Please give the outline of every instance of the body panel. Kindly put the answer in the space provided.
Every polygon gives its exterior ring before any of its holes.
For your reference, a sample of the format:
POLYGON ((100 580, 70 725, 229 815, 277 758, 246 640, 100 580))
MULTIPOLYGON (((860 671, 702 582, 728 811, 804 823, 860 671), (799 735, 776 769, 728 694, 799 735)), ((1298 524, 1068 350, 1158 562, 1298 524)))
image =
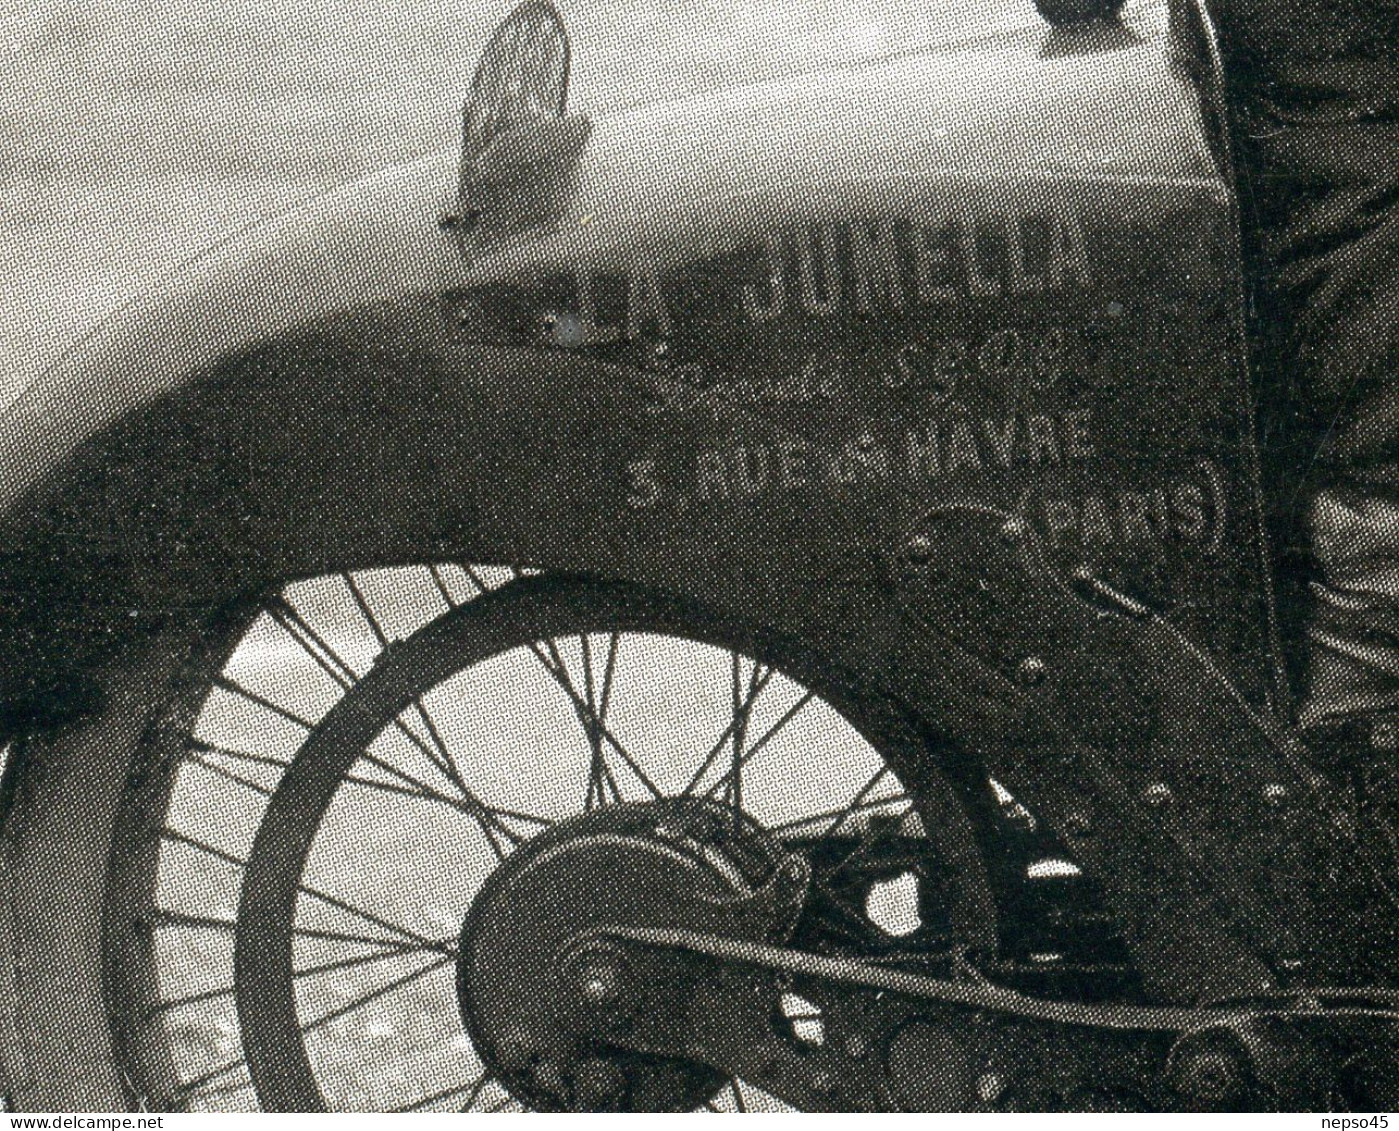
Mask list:
POLYGON ((1338 978, 1363 926, 1330 914, 1328 881, 1305 866, 1348 851, 1319 779, 1278 733, 1238 313, 1231 190, 1210 156, 1196 92, 1176 64, 1160 7, 1145 7, 1124 27, 1068 34, 1035 27, 955 52, 935 52, 603 118, 544 216, 459 236, 439 229, 453 186, 449 160, 431 160, 324 199, 229 247, 91 339, 27 393, 1 426, 8 648, 0 683, 13 725, 81 704, 82 677, 169 622, 286 577, 421 560, 506 561, 660 587, 805 641, 873 693, 893 696, 1068 835, 1121 914, 1152 992, 1175 998, 1264 990, 1289 963, 1338 978), (1125 599, 1088 600, 1072 588, 1078 567, 1125 599), (1264 813, 1268 784, 1291 801, 1264 813))

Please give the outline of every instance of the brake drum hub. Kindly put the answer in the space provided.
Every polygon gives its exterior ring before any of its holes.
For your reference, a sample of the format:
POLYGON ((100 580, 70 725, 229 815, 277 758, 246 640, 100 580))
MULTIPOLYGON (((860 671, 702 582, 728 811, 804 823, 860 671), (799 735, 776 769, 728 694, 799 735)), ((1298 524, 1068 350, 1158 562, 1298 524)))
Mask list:
POLYGON ((726 1077, 705 1066, 606 1047, 596 1038, 640 1012, 683 1008, 684 989, 671 956, 660 954, 643 968, 635 955, 610 944, 600 929, 623 927, 680 927, 722 933, 736 938, 778 942, 790 931, 805 895, 806 862, 789 856, 755 824, 714 803, 683 800, 606 807, 554 827, 516 850, 487 880, 462 925, 457 973, 458 997, 465 1025, 483 1062, 522 1103, 539 1110, 693 1110, 719 1091, 726 1077))

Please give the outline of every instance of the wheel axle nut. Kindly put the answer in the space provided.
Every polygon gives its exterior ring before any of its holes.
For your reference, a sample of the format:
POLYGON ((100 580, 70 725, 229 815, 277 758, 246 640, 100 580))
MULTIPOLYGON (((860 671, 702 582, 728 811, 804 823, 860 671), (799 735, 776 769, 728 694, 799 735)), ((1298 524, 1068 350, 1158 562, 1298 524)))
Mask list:
POLYGON ((606 1009, 616 1005, 622 1000, 626 988, 625 963, 622 955, 612 948, 595 947, 587 949, 567 960, 563 973, 564 983, 582 1004, 592 1009, 606 1009))

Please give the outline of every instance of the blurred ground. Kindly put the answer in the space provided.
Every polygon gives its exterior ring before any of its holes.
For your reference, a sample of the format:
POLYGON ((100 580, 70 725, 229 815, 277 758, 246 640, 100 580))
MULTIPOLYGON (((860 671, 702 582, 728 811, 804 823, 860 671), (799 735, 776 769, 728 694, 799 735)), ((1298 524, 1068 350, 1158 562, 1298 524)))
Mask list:
MULTIPOLYGON (((6 58, 0 100, 0 405, 87 327, 197 251, 263 216, 360 174, 455 144, 459 103, 485 36, 512 5, 506 0, 194 0, 161 7, 134 0, 0 0, 0 52, 6 58)), ((1031 0, 889 0, 875 8, 853 0, 562 0, 575 43, 574 105, 594 109, 667 97, 915 47, 1024 17, 1031 0)))

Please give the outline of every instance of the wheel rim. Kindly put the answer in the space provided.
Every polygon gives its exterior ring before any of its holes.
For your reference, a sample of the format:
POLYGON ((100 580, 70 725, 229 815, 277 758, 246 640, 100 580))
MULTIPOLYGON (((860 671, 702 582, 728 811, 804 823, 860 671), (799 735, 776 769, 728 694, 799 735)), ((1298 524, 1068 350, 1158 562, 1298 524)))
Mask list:
MULTIPOLYGON (((211 762, 256 783, 252 836, 240 846, 169 826, 186 752, 166 774, 156 851, 127 854, 128 868, 165 878, 126 885, 149 893, 155 922, 167 932, 217 934, 226 984, 178 983, 164 974, 162 947, 147 944, 144 980, 128 967, 115 979, 127 989, 141 982, 145 1017, 204 1010, 228 1030, 228 1055, 194 1069, 151 1054, 161 1038, 124 1042, 130 1059, 160 1059, 167 1083, 155 1091, 169 1105, 251 1105, 250 1080, 266 1109, 509 1107, 512 1097, 479 1070, 456 1015, 452 989, 453 940, 475 890, 513 847, 556 820, 614 801, 708 794, 795 843, 832 845, 855 836, 929 840, 929 857, 959 861, 947 890, 920 890, 916 938, 876 931, 895 950, 964 931, 969 916, 987 930, 986 899, 965 907, 966 832, 950 797, 930 809, 925 788, 914 804, 894 768, 911 734, 876 722, 878 752, 866 723, 796 662, 779 661, 671 604, 615 590, 519 580, 485 602, 463 601, 465 587, 434 569, 443 596, 456 608, 396 645, 361 679, 355 661, 336 656, 353 676, 347 693, 310 725, 288 764, 254 772, 246 750, 221 755, 196 736, 199 773, 211 762), (172 847, 222 870, 237 912, 214 925, 172 903, 172 847), (798 798, 790 785, 805 773, 821 790, 798 798), (393 844, 392 853, 364 851, 374 842, 393 844)), ((843 946, 870 926, 868 909, 840 885, 828 884, 817 945, 843 946)), ((765 1098, 738 1081, 715 1098, 720 1107, 749 1107, 765 1098)), ((274 603, 282 627, 297 637, 297 623, 274 603)), ((254 692, 272 718, 283 704, 254 692)), ((142 825, 157 824, 148 801, 142 825)), ((149 1062, 133 1069, 150 1080, 149 1062)))

